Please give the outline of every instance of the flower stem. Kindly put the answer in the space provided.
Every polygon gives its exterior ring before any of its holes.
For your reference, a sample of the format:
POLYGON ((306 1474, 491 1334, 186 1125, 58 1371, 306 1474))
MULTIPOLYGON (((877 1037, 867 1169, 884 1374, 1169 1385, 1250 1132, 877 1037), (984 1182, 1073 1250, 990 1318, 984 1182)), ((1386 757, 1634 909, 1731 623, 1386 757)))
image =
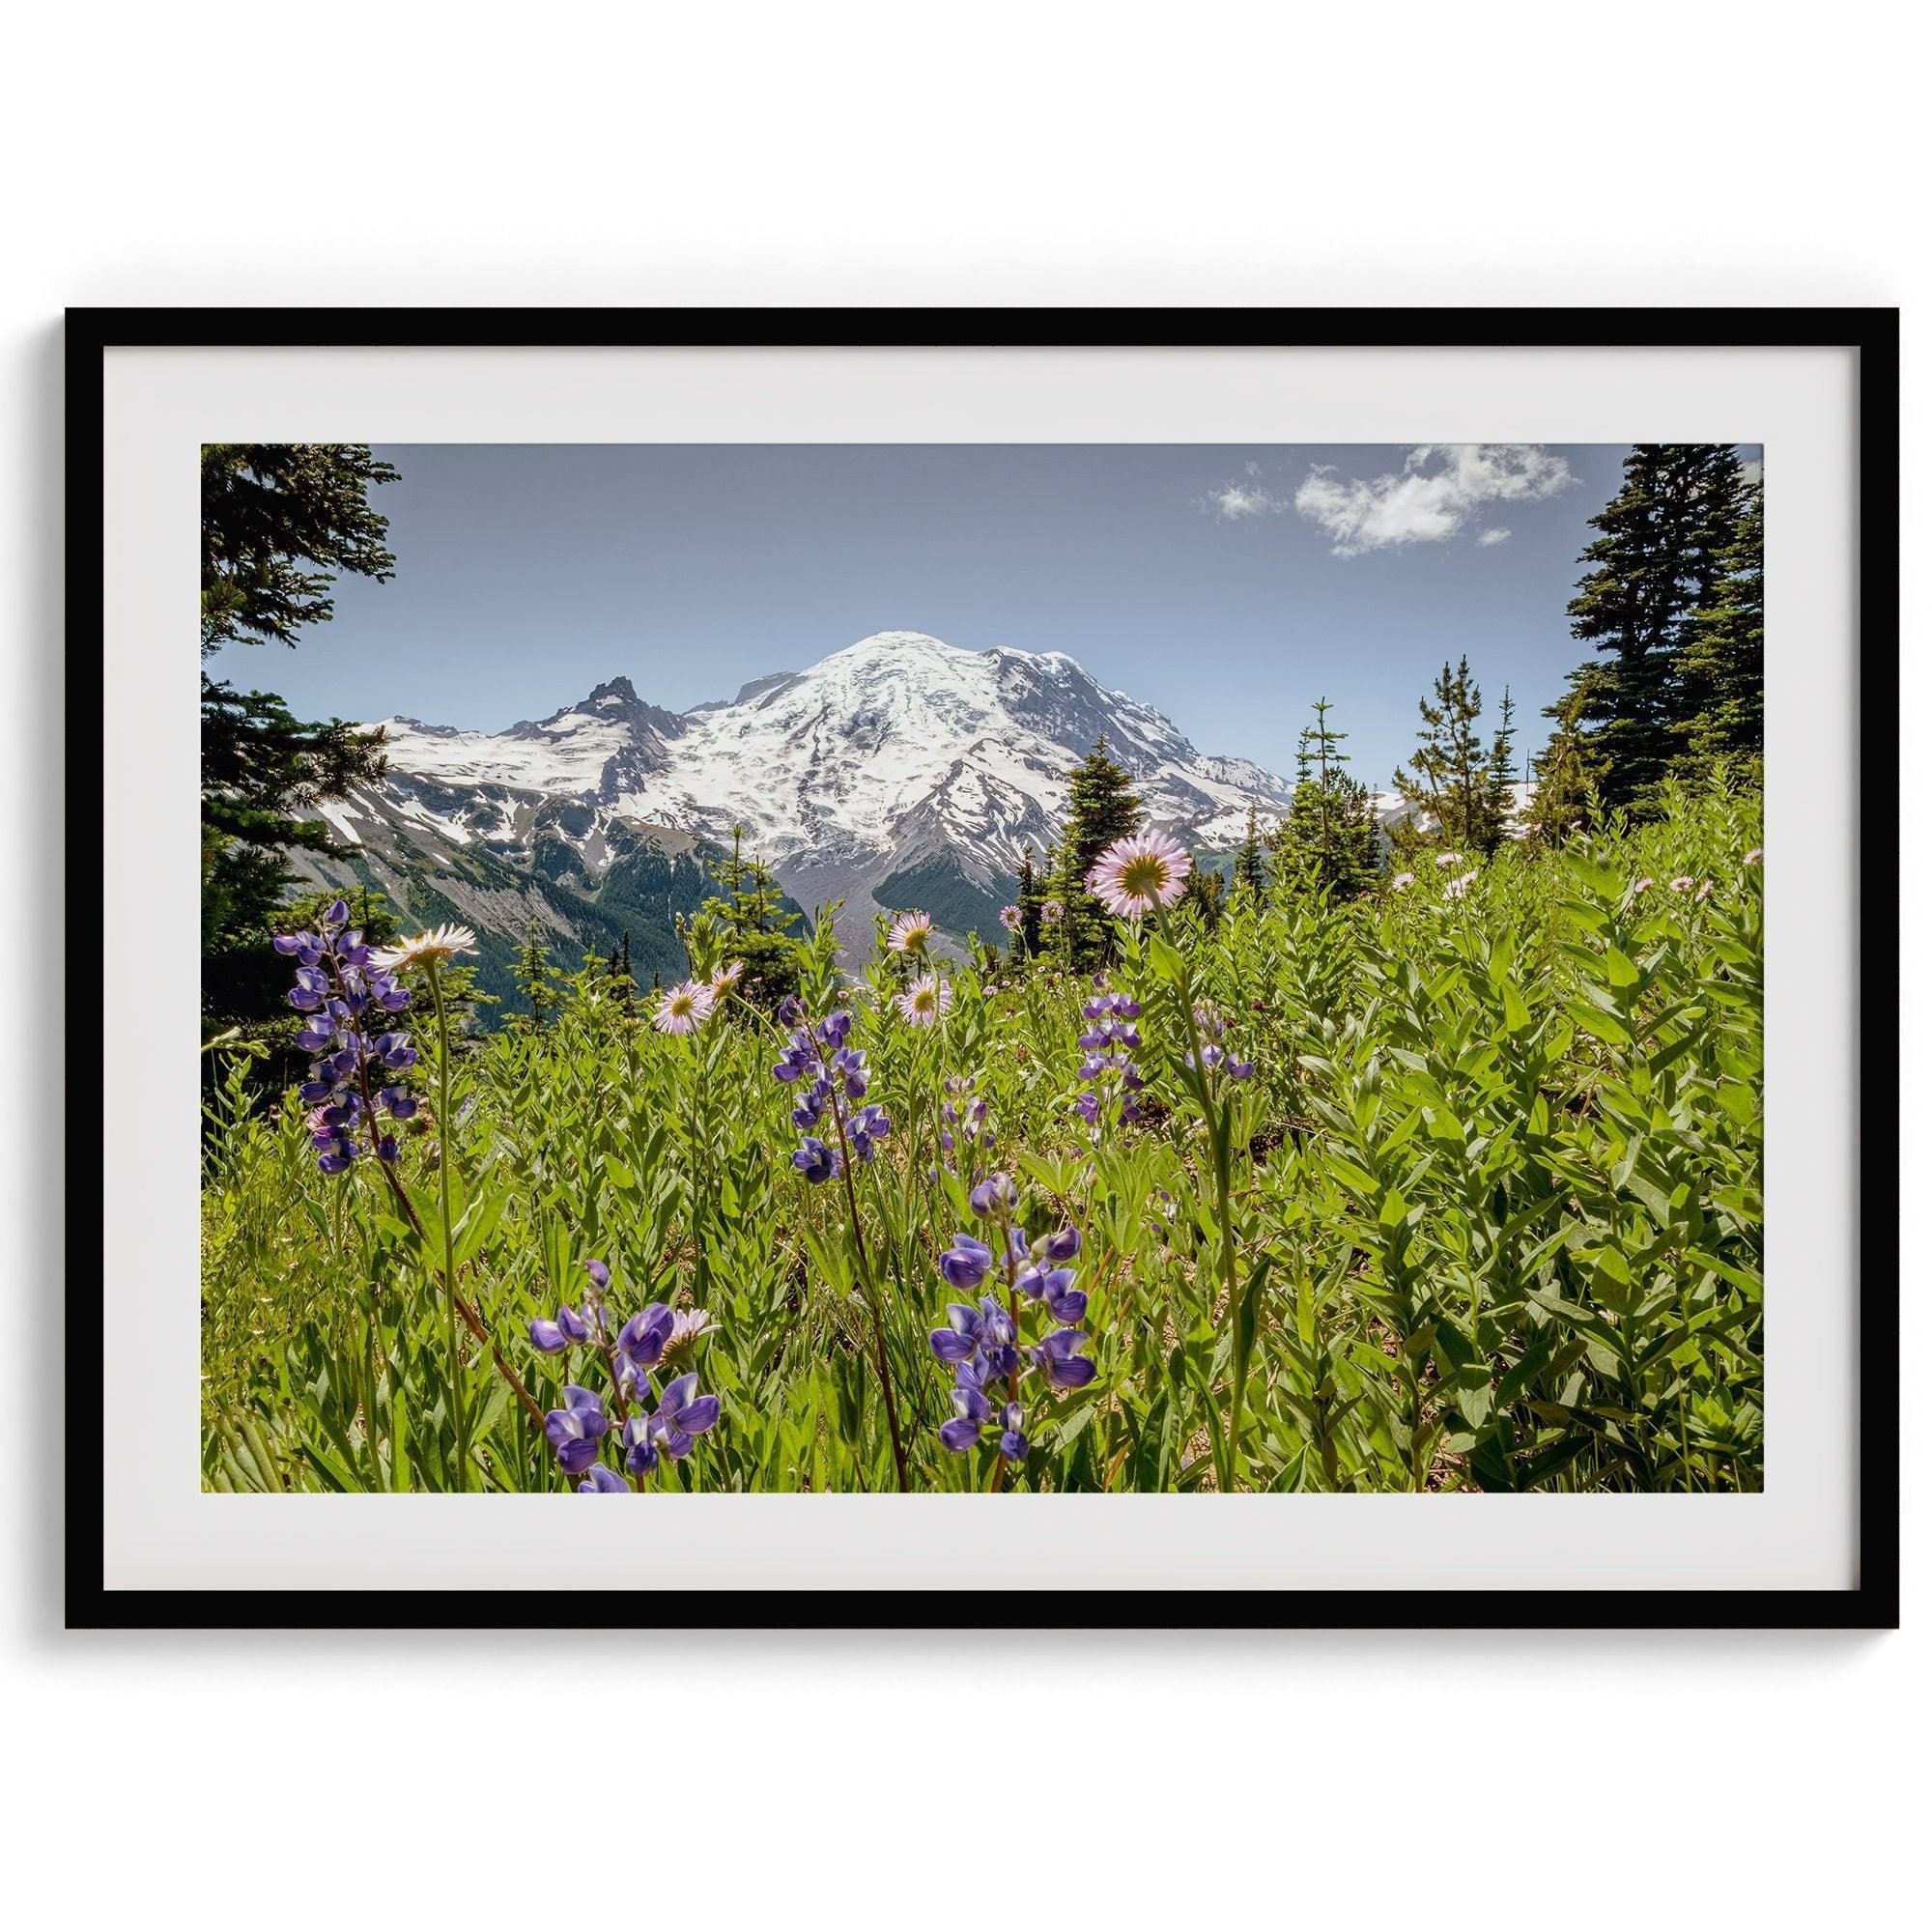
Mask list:
POLYGON ((841 1175, 869 1313, 872 1319, 877 1363, 884 1399, 899 1491, 904 1493, 910 1487, 877 1292, 863 1235, 856 1193, 851 1175, 851 1160, 840 1101, 835 1094, 831 1099, 831 1111, 839 1143, 841 1175))
POLYGON ((450 1177, 454 1154, 454 1123, 452 1107, 447 1013, 437 962, 432 959, 425 965, 437 1015, 439 1101, 439 1184, 446 1306, 446 1333, 456 1450, 457 1490, 467 1492, 469 1456, 468 1422, 462 1390, 462 1368, 457 1334, 457 1304, 450 1177))
MULTIPOLYGON (((1217 1218, 1221 1238, 1221 1260, 1229 1321, 1238 1323, 1236 1244, 1231 1207, 1232 1176, 1225 1109, 1211 1094, 1200 1030, 1189 984, 1176 987, 1183 1011, 1190 1045, 1192 1077, 1209 1137, 1213 1159, 1217 1218)), ((1232 1350, 1228 1420, 1226 1435, 1227 1487, 1232 1492, 1238 1455, 1237 1440, 1243 1402, 1238 1350, 1232 1350)), ((1165 909, 1156 903, 1155 916, 1162 938, 1173 945, 1165 909)))

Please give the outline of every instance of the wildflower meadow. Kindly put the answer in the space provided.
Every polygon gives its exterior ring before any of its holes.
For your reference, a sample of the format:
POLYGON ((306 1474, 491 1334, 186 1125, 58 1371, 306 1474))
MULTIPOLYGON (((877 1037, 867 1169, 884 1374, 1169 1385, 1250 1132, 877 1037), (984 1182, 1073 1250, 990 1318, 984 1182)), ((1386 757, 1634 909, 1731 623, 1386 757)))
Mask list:
POLYGON ((1561 841, 1505 840, 1486 859, 1423 848, 1353 897, 1240 880, 1209 909, 1182 890, 1196 856, 1157 830, 1117 837, 1083 880, 1104 923, 1101 964, 1075 970, 1058 899, 1037 906, 1033 944, 1010 907, 1005 948, 948 949, 923 913, 884 922, 868 957, 840 953, 825 912, 800 938, 781 996, 710 912, 684 924, 688 977, 650 992, 586 965, 557 987, 540 1024, 473 1029, 457 995, 470 934, 452 924, 376 947, 339 898, 275 940, 307 1071, 282 1094, 249 1042, 213 1040, 203 1168, 204 1481, 213 1491, 556 1492, 1755 1491, 1762 1484, 1763 851, 1758 794, 1711 784, 1639 824, 1614 815, 1561 841))

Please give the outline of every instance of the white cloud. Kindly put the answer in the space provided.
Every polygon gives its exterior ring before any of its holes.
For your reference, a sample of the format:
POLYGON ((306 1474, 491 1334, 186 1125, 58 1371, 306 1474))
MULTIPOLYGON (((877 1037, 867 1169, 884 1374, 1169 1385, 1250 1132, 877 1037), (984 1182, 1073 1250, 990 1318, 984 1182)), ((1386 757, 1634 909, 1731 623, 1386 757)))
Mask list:
POLYGON ((1478 547, 1494 547, 1509 543, 1512 533, 1508 527, 1492 527, 1484 529, 1478 536, 1476 542, 1478 547))
POLYGON ((1289 499, 1275 496, 1264 488, 1232 481, 1222 488, 1208 493, 1202 504, 1224 520, 1235 521, 1286 512, 1293 506, 1289 499))
MULTIPOLYGON (((1577 481, 1562 458, 1535 444, 1418 445, 1408 452, 1402 470, 1367 479, 1344 479, 1333 466, 1314 466, 1293 497, 1293 508, 1329 534, 1333 554, 1345 557, 1419 542, 1441 542, 1457 534, 1471 518, 1492 503, 1543 501, 1577 481)), ((1485 533, 1484 542, 1506 541, 1508 532, 1485 533)))

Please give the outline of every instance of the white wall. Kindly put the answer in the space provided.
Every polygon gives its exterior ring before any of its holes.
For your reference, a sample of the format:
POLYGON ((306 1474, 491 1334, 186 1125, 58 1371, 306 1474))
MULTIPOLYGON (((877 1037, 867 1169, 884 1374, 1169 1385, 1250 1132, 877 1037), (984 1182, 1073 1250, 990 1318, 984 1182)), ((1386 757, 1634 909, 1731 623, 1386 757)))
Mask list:
MULTIPOLYGON (((1921 1633, 1880 1638, 847 1639, 792 1645, 721 1637, 580 1644, 563 1589, 554 1639, 83 1640, 55 1633, 57 1512, 58 1236, 48 1232, 60 957, 89 943, 90 853, 79 850, 71 925, 51 932, 59 748, 36 737, 60 705, 59 308, 67 302, 1601 301, 1906 303, 1907 450, 1924 440, 1925 256, 1919 78, 1883 6, 1385 6, 1325 12, 1269 6, 686 7, 667 25, 632 5, 527 7, 185 5, 37 7, 11 21, 0 145, 0 605, 13 750, 0 801, 30 888, 0 955, 0 1003, 15 1042, 0 1220, 15 1231, 13 1387, 0 1507, 14 1535, 1 1670, 10 1902, 102 1922, 167 1903, 280 1925, 508 1923, 572 1908, 741 1922, 923 1925, 966 1911, 1021 1925, 1066 1914, 1375 1926, 1533 1917, 1572 1925, 1880 1921, 1917 1846, 1927 1649, 1921 1633), (284 136, 274 101, 316 106, 284 136)), ((1909 1486, 1905 1615, 1918 1607, 1924 1498, 1909 1486)), ((1906 1359, 1927 1348, 1923 1266, 1907 1282, 1906 1359)), ((1925 653, 1907 660, 1907 715, 1926 712, 1925 653)), ((1905 475, 1908 549, 1926 495, 1915 464, 1905 475)), ((105 1469, 142 1450, 102 1418, 105 1469)), ((1923 595, 1913 574, 1905 634, 1922 638, 1923 595)), ((1932 1072, 1915 1030, 1907 1081, 1932 1072)), ((1906 1171, 1932 1152, 1915 1124, 1906 1171)))

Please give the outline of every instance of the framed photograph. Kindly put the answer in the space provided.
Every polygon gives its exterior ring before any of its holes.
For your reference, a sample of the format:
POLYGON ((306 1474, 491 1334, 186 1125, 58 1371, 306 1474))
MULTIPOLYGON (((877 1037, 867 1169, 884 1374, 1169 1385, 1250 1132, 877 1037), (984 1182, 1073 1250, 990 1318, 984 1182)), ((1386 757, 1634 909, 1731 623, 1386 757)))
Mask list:
POLYGON ((103 827, 102 1109, 70 1112, 73 1158, 102 1168, 101 1275, 68 1291, 68 1616, 73 1626, 550 1626, 565 1576, 575 1619, 639 1625, 1891 1626, 1897 1606, 1896 1073, 1862 1015, 1896 1000, 1897 316, 1889 310, 72 311, 69 318, 69 613, 73 717, 103 724, 69 759, 71 817, 103 827))

